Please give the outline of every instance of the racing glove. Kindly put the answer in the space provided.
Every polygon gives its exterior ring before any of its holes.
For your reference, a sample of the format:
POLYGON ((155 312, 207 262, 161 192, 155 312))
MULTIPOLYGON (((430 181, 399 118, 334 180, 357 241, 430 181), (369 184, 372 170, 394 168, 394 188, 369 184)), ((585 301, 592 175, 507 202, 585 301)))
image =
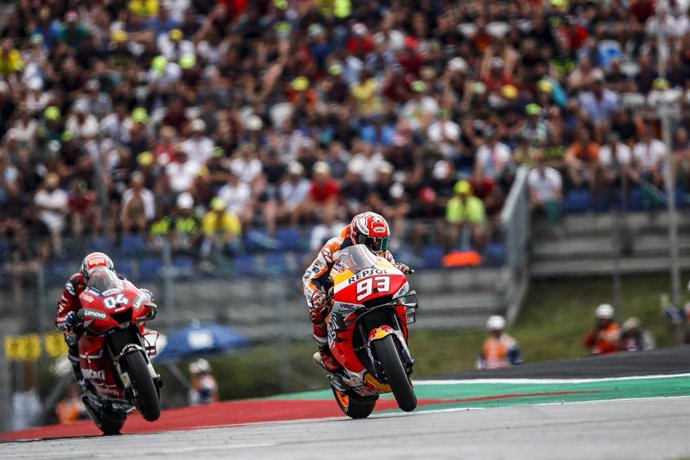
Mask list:
POLYGON ((397 262, 399 263, 395 263, 395 267, 403 273, 406 274, 412 273, 415 271, 405 264, 401 263, 397 262))
POLYGON ((324 314, 326 309, 326 296, 324 292, 320 290, 318 290, 313 293, 311 300, 312 304, 309 313, 311 321, 316 324, 323 322, 325 318, 324 314))
POLYGON ((69 330, 73 330, 74 329, 79 325, 81 324, 82 320, 81 315, 78 315, 75 311, 71 311, 66 314, 64 325, 65 325, 65 329, 69 330))

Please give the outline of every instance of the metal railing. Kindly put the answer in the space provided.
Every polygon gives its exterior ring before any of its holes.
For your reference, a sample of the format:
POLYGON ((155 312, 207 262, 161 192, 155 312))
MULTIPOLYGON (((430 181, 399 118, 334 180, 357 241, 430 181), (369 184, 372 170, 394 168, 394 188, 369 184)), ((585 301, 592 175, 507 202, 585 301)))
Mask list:
POLYGON ((529 282, 528 259, 528 243, 530 239, 529 194, 527 183, 528 169, 525 165, 517 169, 516 177, 500 216, 500 226, 504 236, 506 251, 506 267, 508 271, 507 298, 509 303, 506 314, 508 322, 512 323, 519 314, 521 306, 528 289, 529 282))

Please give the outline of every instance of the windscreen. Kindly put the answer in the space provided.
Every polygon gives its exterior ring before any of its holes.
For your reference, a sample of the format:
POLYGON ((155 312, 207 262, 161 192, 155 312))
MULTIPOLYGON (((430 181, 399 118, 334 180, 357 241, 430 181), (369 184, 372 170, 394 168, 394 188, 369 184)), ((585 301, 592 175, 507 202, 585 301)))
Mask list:
POLYGON ((362 244, 358 244, 340 250, 336 255, 337 262, 354 273, 356 273, 364 269, 369 268, 375 265, 377 258, 373 253, 362 244))
POLYGON ((113 289, 122 289, 123 285, 122 282, 114 272, 105 268, 97 270, 92 274, 87 283, 87 287, 101 293, 113 289))

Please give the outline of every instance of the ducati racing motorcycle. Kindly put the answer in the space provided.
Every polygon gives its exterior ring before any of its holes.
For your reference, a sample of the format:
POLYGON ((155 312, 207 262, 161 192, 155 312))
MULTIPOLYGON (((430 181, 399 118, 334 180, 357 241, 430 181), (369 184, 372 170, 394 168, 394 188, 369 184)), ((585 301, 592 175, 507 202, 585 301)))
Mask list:
MULTIPOLYGON (((400 409, 409 412, 416 408, 417 400, 410 377, 414 361, 407 345, 408 324, 413 323, 418 304, 416 293, 410 289, 406 276, 392 264, 383 258, 373 254, 363 245, 354 245, 338 251, 330 275, 331 286, 328 298, 332 308, 326 319, 329 347, 342 369, 334 373, 327 372, 328 380, 340 409, 351 418, 366 418, 372 413, 380 394, 392 392, 400 409)), ((316 363, 325 370, 318 353, 313 356, 316 363)))
POLYGON ((158 332, 144 329, 144 323, 152 317, 152 313, 145 306, 150 296, 139 290, 129 281, 120 279, 113 271, 103 269, 96 272, 90 277, 86 288, 79 296, 82 308, 77 314, 83 322, 83 333, 78 343, 81 370, 84 378, 90 382, 93 389, 82 393, 82 399, 89 415, 101 431, 107 435, 118 434, 125 422, 128 414, 136 408, 146 421, 156 421, 160 415, 160 389, 163 383, 151 364, 150 357, 155 356, 158 332))

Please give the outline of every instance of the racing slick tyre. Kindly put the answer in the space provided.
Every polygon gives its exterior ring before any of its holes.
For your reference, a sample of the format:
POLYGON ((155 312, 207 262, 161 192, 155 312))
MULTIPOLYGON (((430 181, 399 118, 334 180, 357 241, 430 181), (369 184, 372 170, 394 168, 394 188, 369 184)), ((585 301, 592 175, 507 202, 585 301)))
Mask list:
POLYGON ((344 414, 354 419, 359 419, 368 417, 375 407, 378 396, 362 396, 352 391, 342 392, 332 387, 331 387, 338 405, 344 414))
POLYGON ((160 416, 160 404, 158 392, 143 355, 138 352, 127 354, 123 359, 125 366, 129 373, 130 378, 137 395, 134 402, 136 407, 146 421, 156 421, 160 416))
POLYGON ((400 409, 407 412, 413 411, 417 405, 417 399, 410 380, 405 370, 396 345, 393 335, 389 335, 381 339, 376 341, 372 344, 379 360, 382 366, 388 382, 391 388, 400 409))
POLYGON ((82 396, 82 400, 89 415, 99 429, 107 436, 118 435, 126 420, 128 414, 122 412, 103 410, 96 410, 86 396, 82 396))

